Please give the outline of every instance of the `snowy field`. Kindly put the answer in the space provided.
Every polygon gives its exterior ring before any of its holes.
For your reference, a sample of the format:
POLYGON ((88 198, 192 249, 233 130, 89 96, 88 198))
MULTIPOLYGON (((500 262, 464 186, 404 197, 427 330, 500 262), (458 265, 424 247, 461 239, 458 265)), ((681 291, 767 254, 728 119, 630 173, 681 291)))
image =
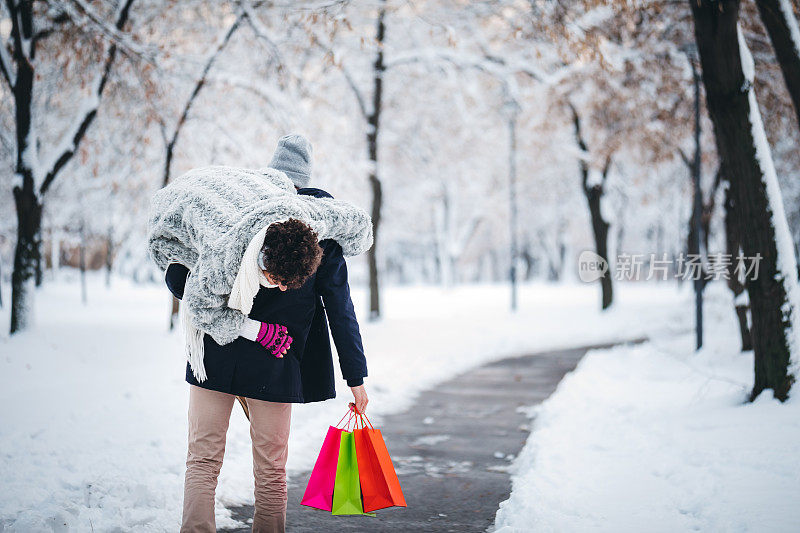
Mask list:
MULTIPOLYGON (((107 291, 99 277, 90 279, 88 306, 81 305, 79 285, 66 274, 58 282, 47 282, 37 293, 34 328, 22 334, 7 338, 8 305, 4 306, 0 349, 0 461, 3 479, 0 489, 0 529, 7 531, 176 531, 180 521, 185 454, 188 386, 184 381, 182 334, 167 332, 168 292, 160 285, 137 285, 118 278, 107 291)), ((407 407, 418 392, 488 360, 555 348, 629 339, 644 335, 688 305, 688 294, 668 285, 620 286, 614 311, 598 313, 599 292, 596 286, 534 284, 521 287, 519 314, 508 312, 508 286, 468 286, 449 290, 435 287, 388 288, 383 295, 384 321, 372 324, 361 319, 370 376, 366 380, 373 422, 407 407)), ((218 527, 236 525, 223 505, 252 503, 251 449, 247 423, 239 407, 235 405, 218 492, 218 527)), ((290 477, 311 468, 327 427, 344 413, 351 394, 341 379, 338 398, 327 402, 294 408, 289 461, 290 477)), ((353 290, 359 316, 366 308, 365 293, 353 290)), ((662 476, 685 475, 670 462, 661 467, 662 476)), ((555 486, 552 493, 571 497, 558 508, 574 505, 573 493, 555 486)), ((552 453, 567 453, 580 443, 560 443, 552 453)), ((578 415, 597 411, 604 403, 577 407, 578 415)), ((555 404, 571 408, 563 388, 555 404)), ((591 369, 603 355, 595 354, 583 368, 591 369)), ((656 397, 668 402, 666 390, 656 397)), ((709 381, 708 388, 721 386, 715 381, 709 381)))
POLYGON ((693 314, 685 308, 675 313, 666 329, 654 333, 652 343, 590 352, 547 401, 529 412, 535 416, 533 432, 513 466, 513 491, 509 500, 502 503, 496 519, 497 532, 538 531, 676 532, 681 531, 796 532, 800 526, 800 404, 797 393, 783 406, 766 390, 753 404, 745 402, 753 383, 753 355, 739 353, 739 335, 727 288, 712 285, 706 307, 706 337, 703 351, 694 353, 694 335, 683 333, 693 325, 693 314))

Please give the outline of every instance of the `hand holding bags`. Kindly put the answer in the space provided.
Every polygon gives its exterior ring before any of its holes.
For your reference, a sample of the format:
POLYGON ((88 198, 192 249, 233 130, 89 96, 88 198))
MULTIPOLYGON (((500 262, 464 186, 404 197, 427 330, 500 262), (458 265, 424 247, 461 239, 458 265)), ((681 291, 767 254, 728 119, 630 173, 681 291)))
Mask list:
POLYGON ((351 409, 344 429, 338 427, 347 415, 342 418, 336 426, 330 426, 301 503, 305 505, 329 511, 336 515, 357 514, 375 515, 369 511, 395 506, 406 506, 404 496, 380 431, 373 427, 365 415, 351 409), (349 431, 351 422, 355 424, 353 431, 349 431))

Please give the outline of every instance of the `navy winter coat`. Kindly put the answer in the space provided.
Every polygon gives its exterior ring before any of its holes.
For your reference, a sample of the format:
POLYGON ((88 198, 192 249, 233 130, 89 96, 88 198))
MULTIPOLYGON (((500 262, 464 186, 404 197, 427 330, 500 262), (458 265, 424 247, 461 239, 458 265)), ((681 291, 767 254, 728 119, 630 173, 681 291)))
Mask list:
MULTIPOLYGON (((300 289, 281 291, 277 288, 261 287, 254 300, 249 317, 254 320, 285 325, 293 339, 290 349, 283 358, 277 358, 256 342, 240 337, 225 346, 218 345, 209 335, 204 335, 204 364, 208 378, 202 384, 196 380, 188 363, 186 369, 186 382, 203 388, 266 401, 293 403, 305 403, 325 400, 335 397, 334 374, 329 332, 329 326, 336 346, 341 371, 349 386, 362 385, 367 371, 360 332, 349 291, 346 265, 341 246, 332 239, 320 241, 324 256, 317 271, 300 289)), ((166 271, 166 283, 171 292, 178 298, 182 298, 188 270, 185 266, 173 263, 166 271)), ((301 188, 297 193, 321 197, 332 197, 329 193, 317 188, 301 188)))

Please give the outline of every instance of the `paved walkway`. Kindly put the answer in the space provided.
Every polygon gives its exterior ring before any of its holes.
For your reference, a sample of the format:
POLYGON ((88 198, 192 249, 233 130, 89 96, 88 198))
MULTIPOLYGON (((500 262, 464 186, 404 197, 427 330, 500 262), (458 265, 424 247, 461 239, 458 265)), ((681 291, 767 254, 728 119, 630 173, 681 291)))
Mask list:
MULTIPOLYGON (((309 475, 295 476, 289 487, 287 531, 291 533, 315 533, 331 531, 358 532, 483 532, 492 525, 500 502, 508 498, 512 484, 506 469, 528 438, 531 420, 517 411, 517 407, 535 405, 550 396, 564 375, 573 369, 588 349, 604 347, 594 346, 505 359, 488 364, 458 376, 430 391, 422 393, 412 409, 404 413, 386 417, 380 427, 395 465, 409 507, 378 510, 376 518, 339 516, 299 505, 309 475)), ((253 507, 245 506, 232 509, 234 517, 249 524, 253 512, 253 507)))

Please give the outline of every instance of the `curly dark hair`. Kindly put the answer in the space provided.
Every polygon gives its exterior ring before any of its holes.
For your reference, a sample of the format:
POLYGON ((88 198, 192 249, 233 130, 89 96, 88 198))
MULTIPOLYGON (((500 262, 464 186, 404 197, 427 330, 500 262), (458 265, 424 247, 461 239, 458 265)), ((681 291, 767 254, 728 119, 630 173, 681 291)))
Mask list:
POLYGON ((294 218, 290 218, 286 221, 273 223, 267 227, 261 252, 265 269, 274 282, 284 285, 290 289, 296 289, 302 287, 309 277, 315 273, 321 262, 323 251, 318 242, 317 234, 306 223, 294 218))

